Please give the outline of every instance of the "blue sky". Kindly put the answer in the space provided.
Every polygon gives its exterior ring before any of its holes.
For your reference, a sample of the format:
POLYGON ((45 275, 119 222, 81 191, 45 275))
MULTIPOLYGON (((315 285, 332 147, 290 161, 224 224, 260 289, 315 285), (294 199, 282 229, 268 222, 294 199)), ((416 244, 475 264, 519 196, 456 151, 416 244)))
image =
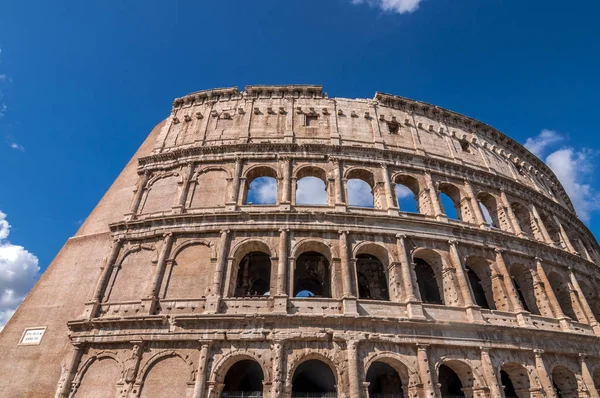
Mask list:
POLYGON ((571 193, 580 213, 597 236, 600 231, 599 201, 596 187, 598 152, 597 94, 600 90, 600 31, 597 20, 600 8, 598 1, 510 0, 264 0, 90 2, 56 1, 4 1, 0 6, 0 246, 0 324, 31 285, 39 270, 44 270, 68 237, 72 236, 153 126, 169 114, 172 99, 193 91, 212 87, 299 83, 321 84, 330 96, 371 98, 378 90, 426 101, 482 120, 527 145, 551 165, 571 193))

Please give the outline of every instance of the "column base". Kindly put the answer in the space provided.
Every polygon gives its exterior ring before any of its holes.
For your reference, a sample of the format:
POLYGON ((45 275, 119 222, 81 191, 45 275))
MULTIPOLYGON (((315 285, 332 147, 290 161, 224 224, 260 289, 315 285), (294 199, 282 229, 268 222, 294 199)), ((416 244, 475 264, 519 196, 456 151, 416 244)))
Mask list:
POLYGON ((345 204, 341 204, 337 203, 339 204, 335 204, 334 210, 337 212, 347 212, 347 206, 345 204))
POLYGON ((129 221, 135 219, 136 215, 136 213, 133 213, 129 212, 131 213, 125 213, 124 216, 125 221, 129 221))
POLYGON ((387 210, 388 215, 393 216, 399 216, 399 208, 396 207, 392 207, 387 210))
POLYGON ((516 314, 516 316, 518 325, 524 327, 531 327, 534 325, 533 324, 529 315, 529 313, 525 312, 520 312, 516 314))
POLYGON ((273 312, 277 314, 287 314, 287 310, 288 296, 286 295, 277 295, 279 296, 274 296, 273 300, 274 300, 273 312))
POLYGON ((184 207, 180 205, 177 205, 172 207, 172 214, 182 214, 184 211, 184 207))
POLYGON ((148 297, 150 298, 145 298, 141 300, 141 310, 143 314, 144 312, 149 315, 153 315, 156 314, 158 305, 158 300, 154 297, 148 297))
POLYGON ((291 203, 289 202, 280 202, 279 205, 279 210, 290 211, 291 209, 291 203))
POLYGON ((484 324, 486 323, 482 316, 480 307, 476 306, 471 306, 473 307, 466 307, 466 311, 468 319, 473 323, 478 324, 484 324))
POLYGON ((225 206, 227 211, 237 211, 238 209, 237 203, 235 202, 226 202, 225 206))
POLYGON ((97 316, 100 305, 101 304, 97 301, 89 301, 91 302, 86 302, 84 305, 84 311, 82 315, 83 318, 87 319, 91 319, 96 317, 97 316))
POLYGON ((205 310, 204 312, 208 314, 215 314, 219 312, 219 308, 221 299, 221 296, 218 295, 208 296, 207 298, 205 306, 205 310))
POLYGON ((408 302, 407 305, 407 314, 410 319, 419 320, 426 320, 426 317, 423 310, 422 303, 420 302, 408 302))
POLYGON ((347 297, 343 298, 343 311, 344 315, 348 315, 357 316, 358 314, 357 303, 357 299, 354 297, 347 297))
POLYGON ((594 322, 589 325, 591 326, 595 336, 600 336, 600 324, 598 322, 594 322))

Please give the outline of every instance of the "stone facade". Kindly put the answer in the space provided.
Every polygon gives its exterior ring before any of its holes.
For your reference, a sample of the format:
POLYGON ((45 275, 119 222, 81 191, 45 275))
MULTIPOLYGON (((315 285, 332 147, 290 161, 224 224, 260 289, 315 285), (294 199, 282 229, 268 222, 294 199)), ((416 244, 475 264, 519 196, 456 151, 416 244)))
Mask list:
POLYGON ((159 397, 214 398, 222 396, 313 397, 599 397, 600 379, 600 248, 589 230, 577 218, 568 196, 549 168, 513 140, 485 124, 435 106, 382 93, 371 100, 328 99, 319 86, 249 86, 244 93, 235 88, 201 91, 175 100, 171 115, 157 126, 75 236, 70 239, 0 335, 0 389, 5 397, 159 397), (307 176, 321 180, 327 198, 323 204, 298 204, 295 187, 307 176), (274 205, 250 204, 252 181, 273 177, 277 191, 274 205), (372 208, 350 206, 349 180, 362 180, 372 191, 372 208), (19 345, 26 327, 46 327, 40 345, 19 345), (399 209, 399 186, 411 191, 418 212, 399 209), (439 196, 444 193, 453 202, 458 219, 450 219, 439 196))

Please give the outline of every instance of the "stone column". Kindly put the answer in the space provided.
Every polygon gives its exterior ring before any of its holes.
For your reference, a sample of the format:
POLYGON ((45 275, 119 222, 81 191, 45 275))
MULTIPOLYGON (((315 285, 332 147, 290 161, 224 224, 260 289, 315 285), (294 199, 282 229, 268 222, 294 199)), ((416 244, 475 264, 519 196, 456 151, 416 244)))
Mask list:
POLYGON ((209 342, 200 341, 200 350, 197 370, 193 393, 193 398, 204 398, 205 393, 207 386, 207 368, 209 355, 209 351, 210 347, 209 342))
POLYGON ((285 391, 283 387, 283 381, 285 376, 284 361, 284 356, 283 341, 274 341, 272 348, 272 366, 273 364, 272 373, 273 371, 272 380, 272 389, 271 398, 283 398, 285 395, 285 391))
POLYGON ((220 245, 220 251, 214 276, 212 294, 207 300, 206 305, 206 313, 217 313, 220 300, 222 294, 222 287, 223 279, 229 246, 230 236, 230 230, 221 230, 220 245))
POLYGON ((502 277, 505 288, 512 307, 512 311, 516 313, 518 324, 521 326, 531 325, 531 321, 528 313, 524 309, 513 282, 503 257, 504 250, 500 248, 495 248, 496 258, 496 264, 498 271, 502 277))
POLYGON ((158 303, 160 287, 162 282, 167 261, 169 255, 172 247, 173 241, 173 233, 168 233, 164 235, 163 245, 161 251, 159 255, 158 261, 153 280, 150 293, 148 298, 151 302, 150 303, 149 313, 154 315, 156 307, 158 303))
POLYGON ((600 336, 600 326, 597 319, 596 319, 592 309, 587 300, 582 290, 578 281, 573 272, 572 268, 569 267, 569 277, 578 301, 589 322, 590 326, 593 328, 595 335, 600 336))
POLYGON ((596 388, 592 374, 587 363, 587 354, 583 353, 580 353, 579 356, 582 373, 582 378, 589 397, 596 398, 600 398, 600 392, 596 388))
POLYGON ((354 293, 354 289, 352 283, 352 274, 355 270, 351 269, 350 250, 348 239, 349 231, 341 230, 339 233, 339 247, 341 266, 341 270, 343 287, 343 291, 344 313, 349 314, 357 314, 356 301, 356 297, 354 293))
POLYGON ((464 306, 469 307, 475 306, 469 282, 457 248, 458 244, 457 240, 449 240, 450 250, 450 257, 452 265, 456 269, 457 281, 463 300, 464 306))
POLYGON ((334 172, 335 184, 335 206, 337 210, 346 210, 347 203, 345 203, 344 198, 344 186, 342 178, 342 167, 341 160, 336 158, 332 158, 334 172))
POLYGON ((288 157, 281 158, 283 163, 282 168, 283 169, 282 178, 283 179, 281 200, 280 205, 290 205, 291 201, 291 192, 290 188, 291 184, 291 173, 290 169, 291 165, 291 159, 288 157))
POLYGON ((536 222, 544 240, 547 244, 554 245, 555 245, 555 243, 550 236, 547 230, 545 225, 542 220, 536 207, 532 204, 531 203, 531 208, 533 216, 536 222))
POLYGON ((569 318, 565 316, 559 303, 550 284, 542 264, 542 259, 538 257, 535 258, 536 263, 537 275, 541 282, 543 286, 546 297, 549 302, 550 307, 555 317, 560 320, 561 327, 566 330, 570 330, 570 325, 569 318))
POLYGON ((429 345, 421 344, 417 344, 417 364, 418 374, 421 382, 422 388, 422 397, 436 397, 436 388, 433 383, 432 373, 431 369, 431 365, 428 357, 428 353, 429 345))
POLYGON ((465 179, 464 182, 464 186, 466 194, 469 198, 478 227, 489 227, 484 217, 478 201, 475 195, 471 185, 469 181, 465 179))
MULTIPOLYGON (((96 303, 101 303, 105 292, 106 286, 109 280, 122 245, 121 239, 115 239, 112 244, 110 253, 105 262, 100 278, 96 287, 93 299, 96 303)), ((96 315, 95 313, 91 314, 92 317, 96 315)))
POLYGON ((355 340, 348 340, 347 343, 348 369, 349 386, 350 398, 361 398, 360 389, 360 375, 358 365, 358 347, 359 341, 355 340))
POLYGON ((275 306, 274 311, 283 313, 287 312, 287 288, 286 290, 287 281, 288 257, 289 233, 289 229, 280 229, 279 250, 276 291, 274 296, 275 302, 275 306))
POLYGON ((61 374, 56 393, 55 394, 55 398, 68 398, 71 388, 71 383, 77 372, 77 369, 83 353, 82 345, 77 344, 73 346, 72 351, 69 356, 68 359, 66 358, 61 365, 61 374))
POLYGON ((562 241, 566 249, 572 253, 576 255, 577 251, 574 247, 567 233, 562 224, 556 215, 553 216, 553 217, 556 224, 558 225, 562 241))
POLYGON ((226 205, 235 207, 239 195, 240 181, 242 171, 243 159, 239 157, 235 159, 235 168, 231 183, 229 189, 226 205))
POLYGON ((501 389, 498 382, 498 378, 494 370, 494 367, 491 360, 489 351, 491 349, 484 347, 480 347, 481 351, 481 359, 483 374, 490 391, 492 397, 502 397, 501 389))
POLYGON ((149 180, 150 174, 147 170, 139 180, 134 191, 134 196, 130 210, 130 212, 125 215, 126 220, 130 220, 135 218, 137 213, 147 184, 149 180))
POLYGON ((397 247, 402 278, 402 284, 405 294, 405 300, 407 304, 407 314, 410 319, 425 319, 420 296, 417 285, 415 284, 416 278, 413 264, 409 256, 406 246, 406 242, 407 236, 402 234, 396 235, 397 241, 397 247))
POLYGON ((190 162, 187 166, 186 172, 182 183, 182 187, 178 201, 177 205, 173 207, 173 212, 177 214, 183 212, 185 208, 186 202, 188 195, 190 183, 193 176, 194 168, 194 163, 190 162))
POLYGON ((542 387, 546 394, 546 398, 556 398, 556 394, 554 389, 553 384, 550 378, 544 361, 542 355, 545 352, 542 350, 538 350, 534 350, 535 358, 535 364, 537 373, 542 387))
POLYGON ((442 210, 438 194, 436 189, 433 183, 432 177, 430 172, 426 171, 424 174, 427 188, 429 191, 435 218, 439 220, 442 219, 448 219, 442 210))
POLYGON ((501 189, 501 198, 504 209, 512 226, 513 231, 517 236, 522 237, 524 235, 521 229, 517 219, 513 211, 504 189, 501 189))
POLYGON ((382 171, 382 176, 385 190, 388 214, 393 215, 397 215, 399 209, 396 203, 394 203, 394 196, 388 168, 387 164, 382 163, 380 164, 382 171))

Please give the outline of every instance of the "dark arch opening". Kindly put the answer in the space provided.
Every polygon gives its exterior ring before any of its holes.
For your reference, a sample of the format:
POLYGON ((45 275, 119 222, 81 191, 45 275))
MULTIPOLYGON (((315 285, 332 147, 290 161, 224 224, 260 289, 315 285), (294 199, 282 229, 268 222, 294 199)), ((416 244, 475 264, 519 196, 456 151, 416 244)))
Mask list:
POLYGON ((522 232, 526 235, 533 238, 534 236, 532 225, 532 220, 530 211, 527 207, 518 202, 515 202, 510 205, 515 215, 518 224, 522 232))
POLYGON ((241 360, 230 367, 224 379, 224 385, 221 396, 223 398, 257 397, 262 397, 264 375, 261 367, 255 360, 241 360))
POLYGON ((443 300, 440 291, 438 283, 432 266, 424 260, 419 258, 415 258, 415 272, 421 298, 422 302, 434 304, 443 304, 443 300))
POLYGON ((359 298, 363 299, 384 300, 389 300, 388 285, 384 267, 381 261, 375 256, 368 254, 360 254, 356 256, 356 263, 358 282, 359 298))
POLYGON ((525 311, 527 311, 531 312, 528 306, 522 289, 515 279, 511 278, 515 287, 518 296, 522 306, 525 311))
POLYGON ((473 294, 474 298, 476 304, 481 307, 487 309, 492 309, 488 301, 486 296, 485 291, 482 285, 481 280, 475 272, 469 267, 465 266, 473 294))
POLYGON ((537 304, 535 288, 531 271, 526 266, 516 263, 511 265, 509 271, 515 287, 520 298, 524 309, 534 314, 539 315, 541 314, 537 304))
POLYGON ((404 394, 402 382, 398 372, 392 367, 386 363, 377 361, 370 366, 367 373, 366 380, 369 384, 368 388, 369 398, 403 398, 404 394))
POLYGON ((320 360, 307 360, 299 365, 295 371, 292 380, 292 397, 299 397, 308 398, 329 396, 325 393, 336 393, 336 384, 335 377, 330 367, 320 360))
POLYGON ((574 374, 567 368, 563 366, 558 366, 552 370, 552 378, 553 386, 556 392, 557 397, 562 398, 569 398, 578 396, 578 385, 577 380, 574 374))
POLYGON ((262 296, 270 294, 270 286, 271 260, 269 255, 263 252, 254 251, 244 256, 240 262, 238 269, 236 287, 234 293, 234 297, 255 296, 262 296))
POLYGON ((453 219, 465 221, 463 216, 461 213, 461 193, 458 187, 448 183, 440 183, 439 186, 439 193, 440 203, 444 212, 448 218, 453 219))
POLYGON ((514 385, 509 375, 506 371, 502 370, 501 371, 501 383, 503 387, 504 391, 504 394, 505 398, 519 398, 516 392, 515 386, 514 385))
POLYGON ((329 262, 325 256, 317 252, 305 252, 298 257, 296 261, 296 267, 294 273, 294 297, 298 297, 299 293, 303 293, 300 297, 330 297, 330 277, 329 262))
POLYGON ((446 365, 440 365, 438 372, 438 381, 440 385, 440 390, 442 397, 447 398, 459 398, 465 397, 463 390, 463 386, 461 381, 458 375, 451 368, 446 365))
POLYGON ((574 309, 572 303, 569 285, 566 281, 562 276, 555 272, 551 272, 548 277, 551 287, 564 314, 565 315, 576 321, 579 321, 574 309))

